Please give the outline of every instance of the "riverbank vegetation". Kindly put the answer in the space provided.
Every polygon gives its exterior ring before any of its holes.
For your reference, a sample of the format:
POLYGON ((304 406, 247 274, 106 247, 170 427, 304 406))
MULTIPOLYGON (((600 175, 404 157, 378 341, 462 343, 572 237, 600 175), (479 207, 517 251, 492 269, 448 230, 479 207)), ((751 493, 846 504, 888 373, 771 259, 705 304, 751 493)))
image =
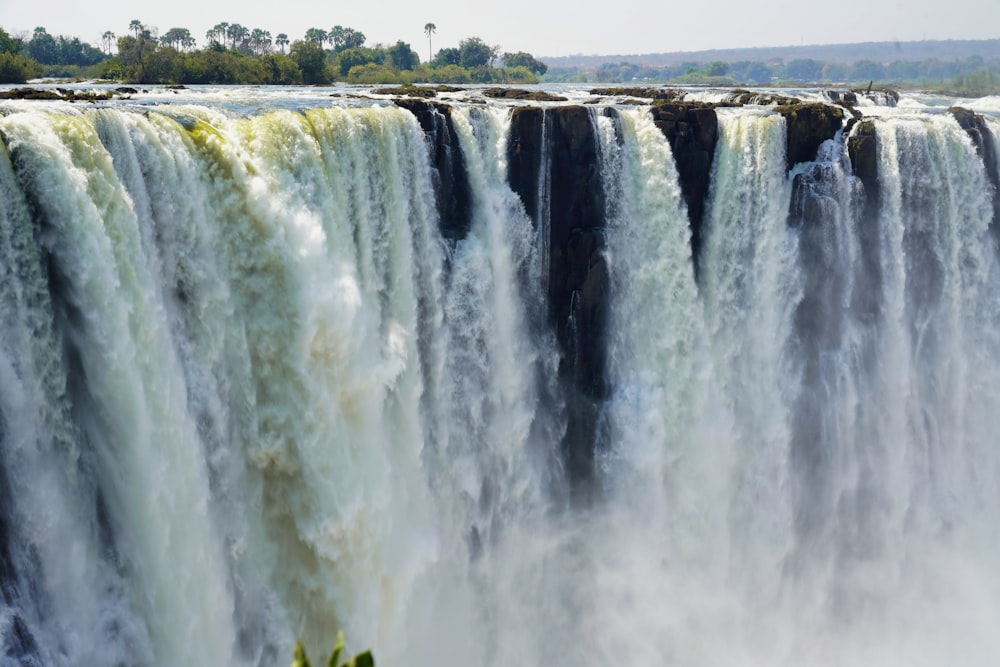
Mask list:
POLYGON ((551 68, 546 80, 552 82, 630 83, 651 82, 680 85, 739 86, 767 86, 786 87, 820 85, 855 86, 873 84, 897 88, 952 92, 965 95, 1000 94, 1000 59, 985 60, 976 56, 960 60, 944 61, 932 58, 921 61, 897 60, 885 63, 867 59, 848 63, 832 62, 803 58, 788 61, 686 62, 665 66, 644 66, 628 62, 606 63, 594 69, 568 68, 551 68))
MULTIPOLYGON (((326 84, 336 82, 367 84, 458 83, 537 83, 548 67, 528 52, 505 52, 475 36, 463 40, 455 47, 442 48, 426 63, 408 43, 367 45, 362 31, 338 25, 329 30, 310 28, 301 39, 291 40, 287 35, 225 22, 215 25, 205 36, 206 47, 198 49, 196 38, 185 28, 172 28, 160 35, 158 30, 133 19, 126 34, 119 36, 105 31, 100 49, 73 38, 53 37, 41 26, 31 35, 12 36, 0 29, 0 83, 23 83, 32 78, 101 79, 140 84, 232 84, 261 85, 326 84)), ((436 27, 429 22, 425 27, 429 42, 436 27)))
POLYGON ((408 42, 369 45, 363 32, 350 27, 309 28, 301 38, 221 21, 206 33, 200 49, 198 38, 185 28, 173 27, 161 34, 158 29, 133 19, 122 36, 106 30, 97 48, 72 37, 51 35, 43 26, 29 34, 11 35, 0 29, 0 83, 23 83, 30 79, 44 77, 62 80, 103 79, 125 83, 162 84, 321 85, 335 82, 406 85, 418 83, 447 84, 487 83, 492 84, 571 83, 628 84, 663 83, 675 85, 737 86, 863 86, 869 83, 901 89, 917 89, 972 96, 1000 94, 1000 58, 968 57, 949 61, 935 58, 881 62, 867 58, 846 64, 801 57, 789 60, 685 62, 658 66, 642 65, 624 61, 587 68, 575 67, 551 68, 527 51, 505 52, 475 36, 434 52, 431 47, 436 25, 428 22, 423 28, 428 40, 425 62, 408 42))

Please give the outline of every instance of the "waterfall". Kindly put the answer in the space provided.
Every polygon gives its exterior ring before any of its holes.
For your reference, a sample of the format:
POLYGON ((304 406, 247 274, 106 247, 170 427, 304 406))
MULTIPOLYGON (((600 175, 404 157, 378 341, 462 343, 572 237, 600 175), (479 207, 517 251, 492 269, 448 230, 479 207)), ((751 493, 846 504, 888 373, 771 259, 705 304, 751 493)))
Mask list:
POLYGON ((1000 120, 980 117, 978 140, 952 115, 885 107, 870 117, 873 170, 854 174, 850 125, 821 145, 814 161, 788 166, 791 119, 765 107, 720 108, 696 258, 683 180, 663 118, 644 107, 554 105, 525 116, 497 104, 368 106, 297 101, 281 106, 5 104, 0 121, 0 632, 3 665, 271 665, 288 663, 296 638, 316 657, 344 630, 353 651, 371 647, 379 664, 554 665, 992 665, 1000 653, 1000 533, 996 509, 1000 504, 1000 286, 993 168, 982 141, 1000 151, 1000 120))

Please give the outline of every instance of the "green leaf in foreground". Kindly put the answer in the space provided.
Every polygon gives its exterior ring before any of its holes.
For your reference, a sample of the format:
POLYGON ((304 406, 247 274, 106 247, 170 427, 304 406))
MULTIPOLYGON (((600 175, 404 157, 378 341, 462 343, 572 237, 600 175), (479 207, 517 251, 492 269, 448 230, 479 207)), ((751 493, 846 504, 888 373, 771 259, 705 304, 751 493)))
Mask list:
MULTIPOLYGON (((354 656, 346 662, 340 661, 345 645, 343 633, 338 630, 337 639, 333 651, 327 663, 327 667, 374 667, 375 663, 371 651, 365 651, 354 656)), ((296 642, 291 667, 312 667, 304 648, 300 642, 296 642)))

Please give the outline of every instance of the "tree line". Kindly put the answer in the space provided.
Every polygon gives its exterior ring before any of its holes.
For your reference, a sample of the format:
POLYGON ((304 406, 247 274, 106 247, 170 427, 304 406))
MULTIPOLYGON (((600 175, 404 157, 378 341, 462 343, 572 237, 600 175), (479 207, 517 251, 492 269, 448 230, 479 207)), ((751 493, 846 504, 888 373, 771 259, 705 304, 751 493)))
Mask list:
POLYGON ((980 94, 999 92, 1000 88, 1000 58, 986 60, 979 56, 971 56, 960 60, 946 61, 935 58, 913 61, 899 59, 886 63, 868 59, 847 63, 826 61, 809 58, 798 58, 787 61, 683 62, 672 65, 654 66, 626 62, 606 63, 591 69, 572 67, 551 69, 547 81, 608 83, 657 82, 680 84, 731 86, 738 85, 765 86, 776 85, 865 84, 871 81, 875 83, 948 90, 961 93, 980 94))
POLYGON ((218 23, 205 33, 204 47, 198 48, 198 38, 185 28, 174 27, 160 34, 158 30, 135 18, 122 36, 106 30, 98 48, 74 38, 52 36, 41 26, 31 35, 13 37, 0 28, 0 83, 19 83, 41 76, 61 78, 96 78, 143 84, 324 84, 339 81, 358 83, 406 83, 427 82, 450 83, 533 83, 548 70, 546 65, 527 52, 505 53, 476 36, 461 40, 457 47, 442 48, 431 57, 431 44, 436 25, 428 22, 423 29, 428 38, 428 60, 424 62, 408 42, 367 46, 367 38, 360 30, 335 24, 331 29, 309 28, 301 39, 291 40, 287 34, 225 22, 218 23))
POLYGON ((50 35, 43 26, 28 34, 12 36, 0 28, 0 83, 22 83, 34 77, 97 78, 136 83, 217 84, 322 84, 340 81, 355 83, 499 83, 568 82, 605 83, 659 82, 680 84, 769 86, 773 85, 865 84, 871 81, 884 85, 941 89, 962 94, 994 94, 1000 92, 1000 59, 975 56, 952 60, 929 58, 919 61, 898 59, 887 63, 869 59, 846 63, 799 57, 792 60, 684 62, 656 67, 627 62, 605 63, 595 68, 551 68, 527 52, 505 52, 475 36, 460 41, 458 45, 433 50, 434 22, 423 25, 428 41, 425 61, 408 42, 368 45, 366 35, 353 27, 309 28, 299 39, 238 23, 220 22, 207 31, 199 49, 199 37, 179 26, 162 33, 135 18, 121 36, 107 30, 96 47, 72 37, 50 35))

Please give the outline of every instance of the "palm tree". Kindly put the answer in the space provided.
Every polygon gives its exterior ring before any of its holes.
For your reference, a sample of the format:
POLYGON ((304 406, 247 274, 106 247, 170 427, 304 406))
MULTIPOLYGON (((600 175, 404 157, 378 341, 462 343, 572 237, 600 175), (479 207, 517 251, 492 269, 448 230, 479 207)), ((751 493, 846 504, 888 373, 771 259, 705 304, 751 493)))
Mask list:
POLYGON ((259 28, 252 29, 249 40, 251 47, 256 55, 263 55, 269 52, 272 42, 270 32, 259 28))
POLYGON ((285 53, 285 46, 289 45, 289 40, 287 34, 283 33, 279 33, 274 40, 276 44, 281 50, 282 55, 286 54, 285 53))
POLYGON ((206 38, 210 44, 214 42, 219 44, 224 47, 226 42, 229 26, 229 22, 220 22, 214 26, 211 30, 207 31, 206 38))
POLYGON ((227 35, 231 42, 231 48, 235 50, 244 46, 250 35, 250 30, 238 23, 229 24, 227 31, 227 35))
POLYGON ((144 28, 143 24, 139 20, 133 19, 129 25, 129 29, 135 32, 136 39, 138 39, 140 35, 144 28))
POLYGON ((325 42, 328 41, 328 34, 326 30, 315 28, 309 28, 305 34, 305 40, 316 43, 322 47, 325 42))
POLYGON ((114 43, 115 38, 115 34, 110 31, 105 31, 102 36, 102 42, 107 53, 110 55, 111 51, 111 48, 114 43))
POLYGON ((432 34, 436 32, 436 24, 429 22, 424 25, 424 31, 428 38, 429 44, 429 55, 428 62, 432 61, 432 34))

